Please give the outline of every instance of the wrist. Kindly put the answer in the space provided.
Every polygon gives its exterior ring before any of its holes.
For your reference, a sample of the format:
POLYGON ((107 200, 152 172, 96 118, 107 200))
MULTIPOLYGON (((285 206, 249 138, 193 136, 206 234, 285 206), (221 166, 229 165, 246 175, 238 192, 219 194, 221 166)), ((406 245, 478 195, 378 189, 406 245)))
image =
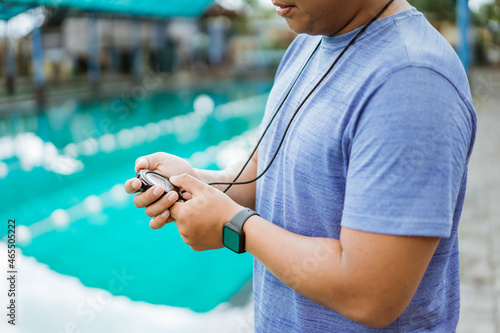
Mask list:
POLYGON ((255 216, 251 216, 244 224, 243 227, 243 231, 245 235, 245 251, 253 255, 254 255, 255 242, 256 240, 254 234, 255 236, 255 232, 256 228, 257 230, 263 226, 264 220, 258 215, 253 215, 255 216))
POLYGON ((240 211, 245 209, 246 208, 236 203, 235 203, 228 209, 227 210, 227 215, 226 213, 223 219, 223 224, 225 224, 231 221, 232 218, 240 211))
POLYGON ((201 169, 193 168, 192 171, 192 176, 198 179, 203 182, 206 182, 205 178, 202 171, 204 171, 201 169))
POLYGON ((258 215, 256 212, 248 208, 243 208, 238 210, 228 222, 224 224, 222 232, 222 239, 224 246, 236 253, 240 254, 246 252, 246 236, 243 230, 244 224, 253 216, 258 215))

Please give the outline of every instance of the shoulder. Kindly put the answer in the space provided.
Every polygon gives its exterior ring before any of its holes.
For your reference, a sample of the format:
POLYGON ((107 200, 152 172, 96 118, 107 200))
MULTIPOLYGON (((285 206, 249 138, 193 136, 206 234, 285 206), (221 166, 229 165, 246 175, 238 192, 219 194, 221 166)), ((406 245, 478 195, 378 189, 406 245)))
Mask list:
POLYGON ((412 16, 407 19, 395 19, 394 24, 397 29, 407 57, 406 64, 428 68, 440 74, 446 78, 460 90, 463 89, 468 90, 468 82, 466 73, 460 60, 457 54, 449 43, 426 19, 423 15, 415 10, 412 16))
POLYGON ((468 100, 468 107, 472 107, 470 95, 470 90, 466 73, 457 54, 448 42, 427 20, 423 14, 412 8, 406 15, 395 16, 393 20, 394 30, 395 35, 389 48, 388 52, 395 52, 392 56, 386 57, 384 65, 392 70, 387 72, 387 77, 401 70, 410 67, 416 70, 420 68, 422 72, 426 72, 430 75, 433 72, 444 78, 455 87, 464 100, 468 100), (388 66, 390 63, 397 64, 394 66, 388 66))
POLYGON ((361 57, 365 59, 369 58, 370 69, 361 91, 365 98, 364 103, 382 87, 397 81, 397 85, 392 87, 397 90, 399 96, 408 95, 414 96, 418 93, 425 91, 433 96, 445 91, 452 97, 463 104, 470 113, 474 115, 474 110, 467 75, 456 53, 447 41, 430 24, 423 15, 414 8, 387 18, 388 20, 362 42, 361 57), (441 90, 434 91, 427 88, 441 86, 441 90))
POLYGON ((449 237, 458 195, 461 188, 474 142, 476 128, 475 115, 467 107, 454 85, 441 73, 425 67, 408 66, 393 72, 365 103, 360 113, 354 118, 345 148, 348 162, 346 198, 343 225, 354 229, 391 234, 449 237), (371 219, 369 226, 365 222, 371 219))
POLYGON ((407 64, 391 71, 380 83, 378 87, 372 92, 372 96, 366 102, 367 106, 373 105, 375 101, 383 104, 387 106, 392 105, 386 112, 394 112, 401 113, 397 110, 405 104, 409 110, 416 109, 429 116, 433 113, 441 114, 447 111, 439 108, 440 103, 455 107, 461 110, 465 113, 469 113, 474 109, 469 107, 469 103, 463 96, 453 80, 448 77, 438 70, 429 66, 418 64, 407 64))
MULTIPOLYGON (((356 124, 356 137, 362 132, 369 133, 369 139, 365 142, 371 145, 375 142, 386 139, 390 140, 392 145, 412 145, 416 142, 427 142, 432 139, 433 143, 455 148, 461 150, 464 161, 469 159, 474 141, 476 129, 476 117, 473 109, 451 80, 441 73, 429 67, 413 65, 401 68, 391 73, 380 87, 375 91, 365 104, 356 124)), ((425 149, 429 151, 429 146, 425 149)))

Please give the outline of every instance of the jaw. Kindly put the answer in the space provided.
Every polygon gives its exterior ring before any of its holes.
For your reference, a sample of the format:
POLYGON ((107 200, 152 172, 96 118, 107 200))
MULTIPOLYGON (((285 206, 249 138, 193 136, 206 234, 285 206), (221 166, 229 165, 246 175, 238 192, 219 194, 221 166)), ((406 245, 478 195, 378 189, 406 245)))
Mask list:
MULTIPOLYGON (((343 34, 367 24, 375 15, 388 1, 372 1, 350 0, 351 1, 333 0, 326 1, 312 0, 313 4, 307 0, 302 2, 298 1, 292 5, 293 9, 288 12, 285 18, 288 26, 293 31, 300 34, 319 35, 323 35, 330 36, 343 34)), ((380 18, 388 16, 412 7, 404 0, 396 0, 380 18)))
POLYGON ((353 18, 357 16, 358 10, 363 5, 359 5, 359 1, 353 0, 346 2, 339 0, 321 1, 317 0, 312 3, 308 2, 294 4, 293 8, 285 18, 288 26, 291 30, 299 34, 320 35, 332 36, 333 35, 343 33, 344 28, 352 22, 353 18))

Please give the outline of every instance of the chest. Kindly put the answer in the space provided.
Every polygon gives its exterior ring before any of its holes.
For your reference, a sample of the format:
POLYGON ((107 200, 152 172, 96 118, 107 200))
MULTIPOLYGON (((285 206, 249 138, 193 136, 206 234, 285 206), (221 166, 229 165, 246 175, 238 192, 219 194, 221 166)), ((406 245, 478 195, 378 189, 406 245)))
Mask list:
MULTIPOLYGON (((330 98, 332 93, 339 94, 332 86, 321 87, 306 101, 294 117, 298 108, 311 88, 310 80, 306 80, 305 83, 297 86, 296 94, 290 94, 272 124, 259 150, 259 172, 263 171, 272 161, 272 165, 258 184, 258 205, 261 213, 268 214, 268 218, 278 225, 296 233, 312 236, 338 237, 344 199, 348 159, 348 142, 346 142, 346 127, 348 123, 349 105, 343 101, 330 98)), ((281 102, 282 94, 274 92, 269 99, 268 107, 274 110, 281 102)), ((265 119, 263 124, 267 125, 269 119, 265 119)), ((272 115, 272 111, 266 113, 272 115)))
MULTIPOLYGON (((276 111, 276 115, 270 126, 259 151, 260 158, 259 167, 267 166, 275 156, 274 162, 281 170, 281 175, 288 174, 292 181, 298 175, 306 173, 313 176, 310 180, 314 182, 316 178, 323 183, 329 177, 337 178, 345 176, 348 160, 349 135, 346 131, 357 103, 353 103, 355 93, 349 87, 336 78, 334 71, 329 79, 325 80, 315 88, 322 75, 330 64, 322 65, 314 64, 316 71, 302 73, 294 87, 286 83, 292 81, 290 77, 281 78, 277 81, 268 101, 266 113, 263 125, 268 125, 276 111)), ((307 183, 300 185, 308 187, 307 183)))

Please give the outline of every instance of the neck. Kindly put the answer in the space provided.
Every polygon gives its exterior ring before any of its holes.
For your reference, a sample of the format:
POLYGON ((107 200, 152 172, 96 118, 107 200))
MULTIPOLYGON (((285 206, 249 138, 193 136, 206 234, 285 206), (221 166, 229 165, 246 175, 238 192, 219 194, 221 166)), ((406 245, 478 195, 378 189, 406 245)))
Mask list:
MULTIPOLYGON (((357 7, 356 4, 352 16, 342 28, 332 35, 332 36, 344 34, 363 26, 368 23, 371 19, 377 15, 388 2, 389 0, 376 0, 372 1, 358 1, 357 7)), ((383 14, 378 18, 380 19, 392 15, 396 14, 403 11, 411 8, 411 7, 406 0, 395 0, 383 14)))

